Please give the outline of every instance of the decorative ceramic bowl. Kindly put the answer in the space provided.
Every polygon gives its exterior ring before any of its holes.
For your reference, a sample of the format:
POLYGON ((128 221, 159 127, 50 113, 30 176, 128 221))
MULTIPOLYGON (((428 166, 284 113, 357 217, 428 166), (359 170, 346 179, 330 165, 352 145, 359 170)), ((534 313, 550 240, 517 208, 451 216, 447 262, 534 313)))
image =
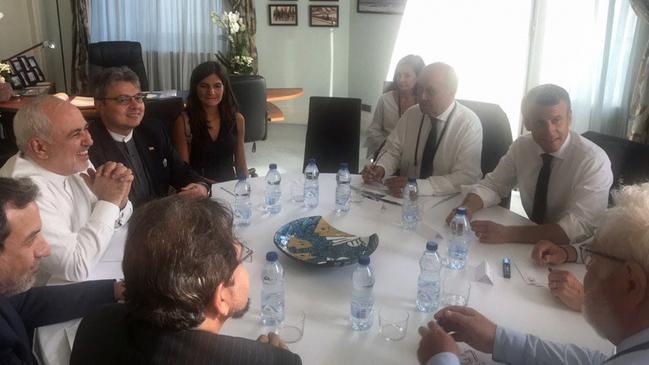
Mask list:
POLYGON ((274 235, 274 243, 281 251, 290 257, 302 262, 318 266, 341 266, 355 263, 360 255, 369 255, 376 250, 379 241, 377 233, 366 237, 361 237, 340 231, 333 227, 324 219, 320 216, 312 216, 291 221, 280 228, 274 235))

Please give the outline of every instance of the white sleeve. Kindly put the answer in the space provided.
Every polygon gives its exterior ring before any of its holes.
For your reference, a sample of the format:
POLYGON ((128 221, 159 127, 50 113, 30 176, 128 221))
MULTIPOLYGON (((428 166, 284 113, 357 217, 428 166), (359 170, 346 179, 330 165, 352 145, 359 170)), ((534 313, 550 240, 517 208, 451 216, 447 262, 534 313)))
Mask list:
POLYGON ((384 178, 392 176, 399 168, 404 145, 407 126, 408 125, 407 120, 409 113, 405 113, 400 119, 395 127, 387 138, 381 154, 377 162, 378 165, 384 168, 385 172, 384 178))
POLYGON ((419 184, 423 188, 420 194, 425 195, 439 194, 442 195, 460 191, 461 185, 469 185, 474 184, 482 177, 481 167, 482 137, 482 129, 479 127, 468 128, 459 136, 459 140, 454 142, 459 143, 459 153, 456 154, 450 173, 446 175, 432 176, 427 179, 430 184, 419 184), (433 190, 428 191, 429 188, 433 190))
POLYGON ((367 133, 366 142, 365 144, 367 148, 367 158, 373 156, 383 143, 386 138, 383 132, 384 106, 384 98, 382 94, 378 100, 376 106, 373 116, 372 122, 368 128, 367 133))
POLYGON ((485 208, 499 204, 502 198, 507 196, 511 190, 517 185, 517 173, 514 161, 516 142, 510 146, 507 153, 503 156, 494 170, 486 175, 485 178, 480 181, 470 189, 469 193, 474 193, 480 197, 483 203, 483 207, 485 208))
MULTIPOLYGON (((84 281, 107 249, 115 228, 121 219, 119 209, 115 204, 104 201, 97 201, 94 205, 90 216, 82 227, 77 232, 73 232, 70 227, 70 216, 61 211, 53 202, 39 199, 40 216, 43 223, 42 231, 44 236, 51 246, 51 255, 42 260, 43 269, 54 276, 71 281, 84 281)), ((127 219, 132 211, 132 207, 129 202, 122 213, 127 219)))
POLYGON ((608 205, 609 190, 613 181, 612 173, 609 159, 604 156, 602 158, 590 160, 584 168, 579 179, 579 183, 575 186, 571 196, 570 201, 564 213, 557 223, 563 230, 570 240, 570 242, 579 242, 593 235, 608 205))

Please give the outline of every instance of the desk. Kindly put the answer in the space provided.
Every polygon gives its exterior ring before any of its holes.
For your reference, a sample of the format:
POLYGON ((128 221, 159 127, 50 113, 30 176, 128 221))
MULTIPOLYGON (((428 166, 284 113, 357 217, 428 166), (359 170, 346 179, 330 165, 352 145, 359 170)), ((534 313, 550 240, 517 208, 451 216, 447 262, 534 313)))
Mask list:
MULTIPOLYGON (((449 234, 443 218, 461 201, 460 195, 431 208, 443 199, 436 197, 422 197, 423 219, 415 232, 403 232, 400 227, 401 207, 365 199, 359 203, 353 203, 350 213, 338 216, 334 214, 335 174, 320 174, 320 206, 310 210, 289 200, 290 181, 301 177, 296 174, 286 174, 282 186, 282 211, 276 216, 266 215, 260 210, 264 189, 264 178, 250 179, 252 188, 253 218, 250 226, 238 229, 238 234, 254 252, 253 261, 245 264, 250 274, 250 312, 240 319, 230 319, 225 323, 222 333, 254 339, 264 331, 259 320, 260 308, 261 272, 266 251, 276 250, 272 241, 274 232, 284 224, 299 217, 321 215, 336 228, 361 235, 378 233, 380 243, 370 259, 376 274, 374 326, 363 333, 352 331, 348 321, 353 265, 335 268, 315 268, 297 262, 279 253, 286 277, 286 306, 288 311, 305 310, 306 320, 303 340, 289 346, 291 350, 299 354, 305 364, 417 364, 416 351, 419 339, 417 328, 431 319, 432 315, 416 312, 415 303, 419 259, 425 248, 425 243, 436 231, 444 235, 449 234), (382 305, 410 311, 407 336, 399 342, 388 343, 379 335, 376 314, 382 305)), ((530 257, 532 245, 514 244, 491 245, 475 244, 470 249, 469 264, 474 266, 484 259, 494 268, 494 285, 472 282, 469 304, 499 324, 555 341, 571 342, 610 354, 614 346, 598 336, 580 315, 568 309, 552 296, 548 289, 526 285, 516 270, 512 267, 512 279, 504 279, 499 270, 502 257, 507 256, 521 268, 533 267, 530 257)), ((36 352, 47 353, 48 364, 65 364, 70 351, 66 334, 76 331, 76 322, 68 322, 39 329, 35 341, 36 352)), ((124 232, 120 232, 91 276, 95 279, 121 277, 120 251, 123 247, 124 232)), ((479 211, 475 218, 488 218, 504 224, 524 224, 530 221, 497 206, 479 211)), ((213 186, 214 197, 233 203, 233 197, 222 190, 220 185, 233 192, 234 181, 213 186)), ((579 276, 584 274, 584 265, 565 265, 579 276)), ((439 250, 445 256, 447 248, 444 241, 439 250)), ((353 185, 360 181, 360 176, 354 176, 353 185)))

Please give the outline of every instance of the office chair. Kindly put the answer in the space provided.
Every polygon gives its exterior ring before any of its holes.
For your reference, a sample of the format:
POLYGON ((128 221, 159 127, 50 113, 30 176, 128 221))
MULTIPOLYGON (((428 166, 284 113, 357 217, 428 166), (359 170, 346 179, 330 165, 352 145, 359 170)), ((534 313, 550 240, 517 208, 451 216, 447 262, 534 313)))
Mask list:
MULTIPOLYGON (((496 167, 500 160, 507 152, 512 142, 512 136, 508 118, 502 109, 496 104, 467 100, 457 100, 462 104, 472 110, 479 118, 482 124, 483 138, 483 144, 481 158, 481 168, 483 176, 492 171, 496 167)), ((510 207, 510 194, 507 197, 502 199, 500 205, 506 208, 510 207)))
POLYGON ((359 167, 361 100, 356 98, 324 97, 311 97, 310 101, 303 167, 307 165, 308 159, 315 158, 320 172, 327 173, 337 173, 340 162, 348 162, 350 173, 358 173, 359 167))
POLYGON ((95 76, 105 68, 112 67, 126 66, 135 72, 139 79, 141 90, 145 91, 149 91, 149 83, 143 61, 141 45, 139 42, 121 41, 110 41, 108 42, 100 42, 88 44, 89 79, 91 83, 95 76))

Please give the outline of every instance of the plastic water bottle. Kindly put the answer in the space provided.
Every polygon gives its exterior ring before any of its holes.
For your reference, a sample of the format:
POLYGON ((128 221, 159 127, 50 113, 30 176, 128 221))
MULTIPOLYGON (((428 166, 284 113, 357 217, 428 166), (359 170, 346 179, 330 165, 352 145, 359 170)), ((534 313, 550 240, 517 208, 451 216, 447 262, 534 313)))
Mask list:
POLYGON ((284 272, 283 268, 279 262, 277 252, 271 251, 266 254, 266 263, 262 271, 261 313, 261 321, 264 326, 278 326, 284 319, 285 298, 284 291, 284 272))
POLYGON ((281 176, 277 169, 277 165, 274 163, 269 164, 269 170, 265 178, 266 184, 265 199, 265 203, 267 211, 272 214, 278 214, 281 210, 281 176))
POLYGON ((470 227, 466 213, 466 208, 462 207, 457 208, 457 209, 454 217, 450 224, 452 235, 449 244, 448 254, 449 258, 449 267, 452 269, 460 269, 464 268, 468 254, 470 239, 470 227))
POLYGON ((351 319, 351 325, 354 330, 364 330, 368 329, 372 326, 373 318, 373 308, 374 300, 372 292, 375 281, 374 274, 370 265, 370 260, 369 256, 360 256, 358 260, 358 264, 352 275, 352 293, 350 319, 351 319))
POLYGON ((409 177, 403 192, 402 219, 402 227, 406 230, 414 230, 419 219, 418 190, 417 182, 415 177, 409 177))
POLYGON ((427 241, 426 248, 419 262, 420 270, 418 281, 418 287, 416 303, 417 309, 422 312, 431 312, 438 308, 440 295, 440 285, 442 264, 437 252, 438 246, 437 242, 433 241, 427 241))
POLYGON ((335 206, 336 213, 347 212, 350 210, 351 202, 351 175, 349 171, 347 163, 341 163, 336 177, 337 185, 336 189, 335 206))
POLYGON ((304 171, 305 176, 304 187, 304 203, 305 207, 310 208, 316 208, 319 204, 319 182, 318 184, 319 171, 315 159, 310 159, 304 171))
POLYGON ((245 226, 249 225, 251 221, 252 211, 251 201, 250 200, 251 188, 245 177, 240 177, 234 188, 235 198, 234 216, 234 220, 236 225, 245 226))

